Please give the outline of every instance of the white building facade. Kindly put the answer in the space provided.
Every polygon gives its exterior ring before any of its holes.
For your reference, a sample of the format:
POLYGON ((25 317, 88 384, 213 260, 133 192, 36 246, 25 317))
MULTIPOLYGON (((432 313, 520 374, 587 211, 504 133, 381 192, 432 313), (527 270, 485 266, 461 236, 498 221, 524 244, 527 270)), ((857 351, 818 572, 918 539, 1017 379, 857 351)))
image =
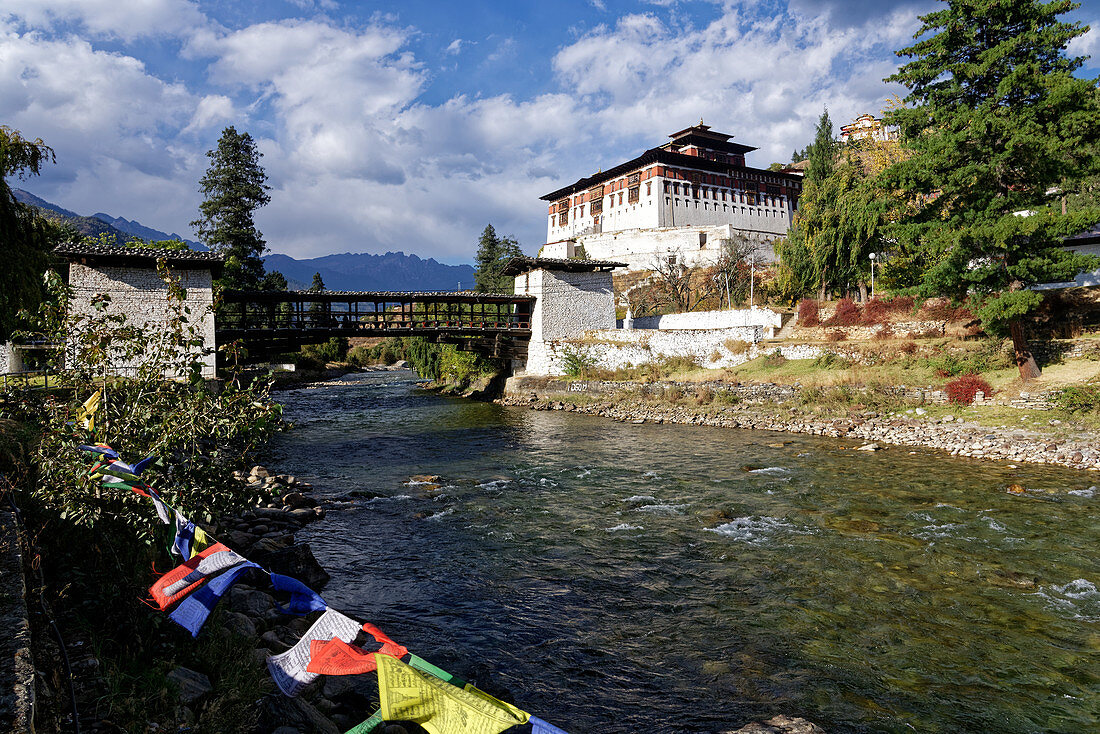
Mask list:
POLYGON ((655 257, 677 256, 689 264, 705 263, 721 254, 721 241, 740 235, 762 246, 761 260, 773 259, 770 243, 788 231, 802 187, 800 175, 746 167, 745 154, 756 148, 732 142, 729 135, 714 132, 702 123, 670 135, 671 141, 628 162, 578 181, 541 198, 548 201, 547 242, 540 253, 547 257, 582 257, 623 261, 632 270, 649 269, 655 257))

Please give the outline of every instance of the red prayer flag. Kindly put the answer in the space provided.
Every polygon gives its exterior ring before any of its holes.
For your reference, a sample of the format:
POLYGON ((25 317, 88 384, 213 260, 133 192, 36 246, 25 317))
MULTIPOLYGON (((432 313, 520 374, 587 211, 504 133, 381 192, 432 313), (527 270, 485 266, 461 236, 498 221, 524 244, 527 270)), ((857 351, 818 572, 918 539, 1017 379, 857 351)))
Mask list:
POLYGON ((220 543, 215 543, 160 577, 150 589, 151 597, 162 611, 196 588, 217 572, 246 560, 220 543))
POLYGON ((377 665, 374 654, 379 653, 399 659, 408 654, 408 650, 395 642, 375 626, 369 623, 363 623, 363 629, 382 645, 377 651, 368 651, 335 638, 326 641, 312 640, 310 644, 310 660, 306 668, 307 672, 328 675, 351 675, 376 671, 377 665))

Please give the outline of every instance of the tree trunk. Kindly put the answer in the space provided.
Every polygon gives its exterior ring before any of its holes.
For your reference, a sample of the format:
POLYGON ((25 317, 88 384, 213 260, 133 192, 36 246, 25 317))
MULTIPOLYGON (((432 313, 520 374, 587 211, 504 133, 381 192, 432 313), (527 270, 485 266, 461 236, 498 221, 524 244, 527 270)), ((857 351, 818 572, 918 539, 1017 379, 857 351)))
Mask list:
POLYGON ((1042 374, 1029 348, 1024 332, 1024 327, 1020 320, 1016 319, 1008 323, 1012 340, 1015 358, 1021 380, 1027 381, 1037 378, 1042 374))
POLYGON ((867 303, 868 299, 868 291, 867 284, 863 282, 860 282, 859 286, 860 298, 861 303, 867 303))

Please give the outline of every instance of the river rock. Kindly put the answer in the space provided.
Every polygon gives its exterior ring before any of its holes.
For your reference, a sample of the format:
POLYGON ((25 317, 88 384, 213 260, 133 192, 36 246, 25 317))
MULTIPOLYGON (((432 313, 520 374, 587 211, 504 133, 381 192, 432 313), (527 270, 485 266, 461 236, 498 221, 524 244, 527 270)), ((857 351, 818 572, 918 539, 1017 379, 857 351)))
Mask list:
POLYGON ((328 581, 330 576, 320 565, 315 558, 309 544, 301 544, 269 552, 264 550, 256 551, 267 539, 256 544, 252 552, 251 559, 273 572, 290 576, 300 581, 315 591, 319 591, 328 581))
POLYGON ((868 451, 872 452, 882 450, 882 448, 879 444, 875 443, 868 443, 857 448, 854 450, 863 451, 868 451))
POLYGON ((256 626, 250 618, 243 613, 235 612, 227 612, 223 622, 223 628, 234 634, 251 639, 257 636, 256 626))
POLYGON ((734 731, 725 734, 825 734, 824 729, 803 718, 778 715, 762 723, 754 722, 734 731))
POLYGON ((312 522, 321 518, 320 514, 316 512, 314 507, 303 507, 291 510, 288 514, 291 519, 301 524, 305 524, 312 522))
POLYGON ((260 701, 258 731, 272 731, 279 727, 293 727, 302 731, 324 734, 340 734, 340 730, 313 706, 300 698, 289 698, 278 692, 267 696, 260 701))
POLYGON ((262 466, 257 465, 252 468, 250 472, 250 476, 254 478, 264 479, 270 477, 271 475, 268 469, 262 466))
POLYGON ((269 594, 263 591, 234 585, 230 590, 227 596, 230 609, 253 618, 263 618, 268 611, 274 608, 274 598, 269 594))
POLYGON ((214 690, 209 679, 206 675, 184 667, 178 667, 167 674, 167 678, 179 688, 179 700, 186 705, 192 704, 214 690))
POLYGON ((299 492, 290 492, 282 497, 284 505, 293 509, 306 508, 311 508, 317 506, 317 501, 312 498, 307 497, 299 492))

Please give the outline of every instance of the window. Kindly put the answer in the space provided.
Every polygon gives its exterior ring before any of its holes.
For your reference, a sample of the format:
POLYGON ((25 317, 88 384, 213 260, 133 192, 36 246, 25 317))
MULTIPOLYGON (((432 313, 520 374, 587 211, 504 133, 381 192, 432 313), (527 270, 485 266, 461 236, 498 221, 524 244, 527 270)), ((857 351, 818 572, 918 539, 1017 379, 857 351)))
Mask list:
POLYGON ((620 191, 618 194, 618 204, 622 206, 623 200, 623 193, 620 191))
POLYGON ((583 204, 582 204, 579 209, 579 217, 583 218, 584 216, 584 210, 585 208, 583 204))
POLYGON ((647 182, 647 197, 651 196, 652 192, 652 182, 647 182))
POLYGON ((634 186, 628 189, 628 203, 637 203, 639 200, 639 186, 634 186))
POLYGON ((603 200, 602 196, 595 199, 590 202, 590 214, 595 215, 600 214, 603 210, 603 200))
POLYGON ((640 180, 640 173, 631 173, 627 178, 627 186, 633 186, 638 185, 640 180))
POLYGON ((707 233, 703 232, 699 232, 699 244, 701 249, 705 247, 707 243, 707 233))
POLYGON ((672 187, 671 183, 665 180, 664 185, 664 193, 667 194, 671 193, 672 187))
POLYGON ((565 226, 568 222, 568 211, 564 211, 559 214, 559 226, 565 226))

